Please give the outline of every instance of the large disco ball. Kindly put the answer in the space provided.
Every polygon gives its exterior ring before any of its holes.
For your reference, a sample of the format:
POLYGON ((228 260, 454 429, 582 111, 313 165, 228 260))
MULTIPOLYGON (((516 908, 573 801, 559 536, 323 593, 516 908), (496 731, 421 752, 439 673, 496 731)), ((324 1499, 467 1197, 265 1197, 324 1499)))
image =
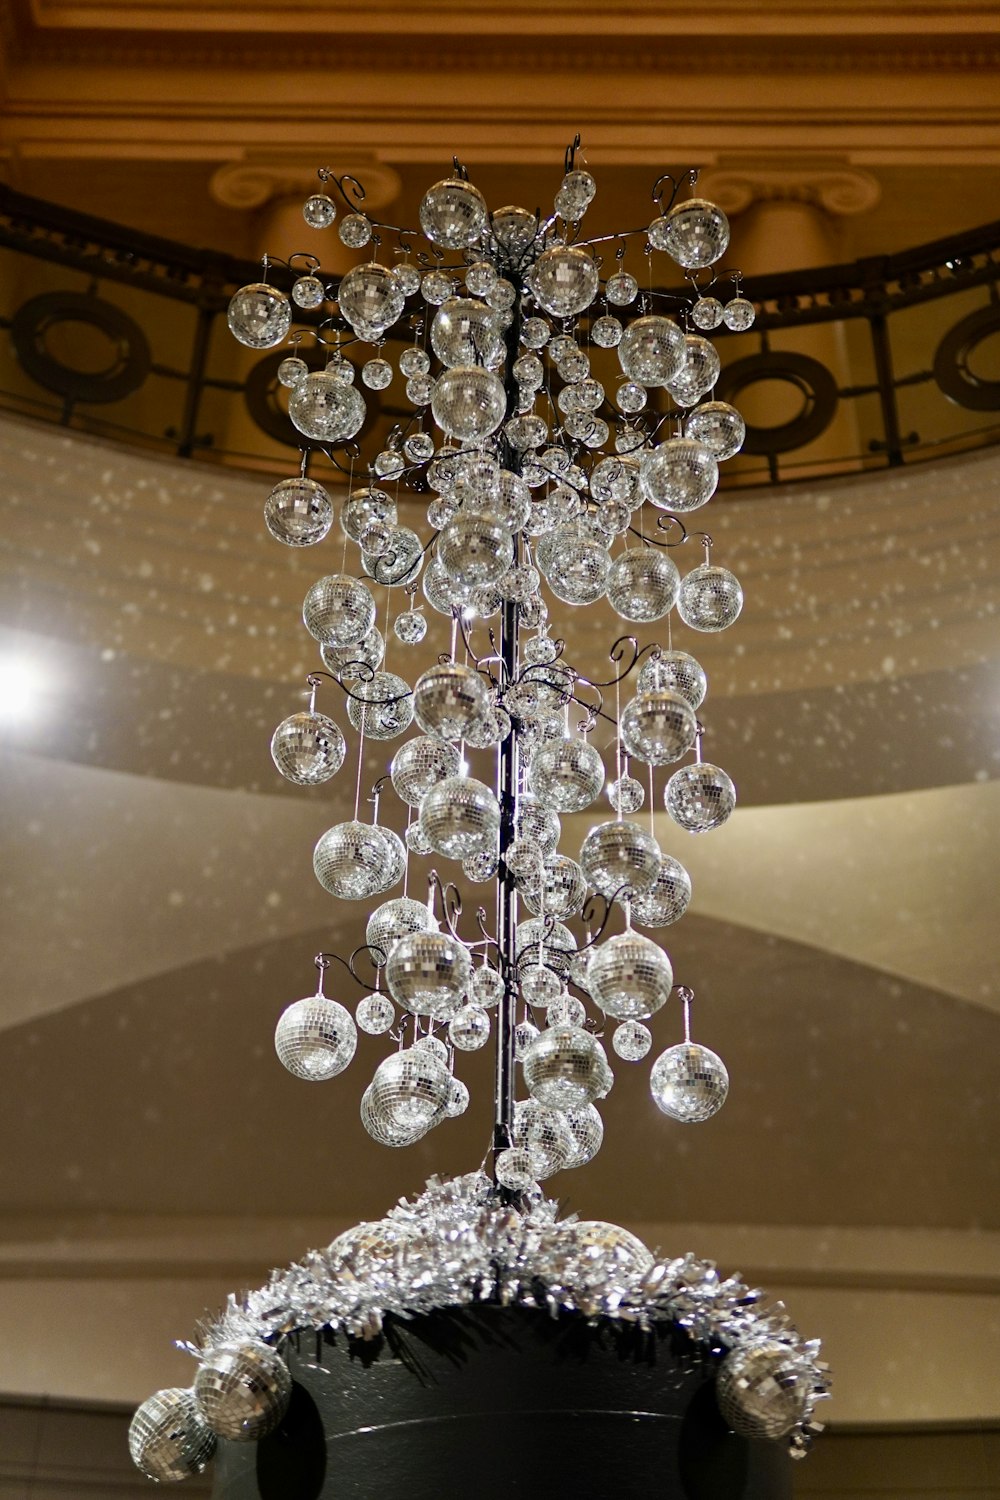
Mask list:
POLYGON ((710 451, 719 462, 732 457, 742 448, 746 433, 745 421, 737 409, 724 401, 707 401, 690 411, 684 422, 685 435, 695 439, 710 451))
POLYGON ((340 312, 360 339, 375 341, 397 321, 405 306, 405 297, 391 271, 375 261, 353 267, 345 273, 340 283, 338 301, 340 312))
POLYGON ((483 515, 461 512, 440 531, 437 543, 437 554, 449 577, 462 586, 474 588, 485 583, 495 583, 508 571, 514 559, 514 538, 508 527, 483 515))
POLYGON ((717 1402, 723 1418, 734 1431, 745 1437, 775 1439, 785 1437, 803 1420, 810 1391, 809 1379, 793 1349, 779 1340, 762 1338, 753 1340, 730 1350, 717 1373, 715 1386, 717 1402))
POLYGON ((368 587, 358 579, 345 574, 334 574, 317 580, 307 592, 303 606, 303 621, 307 630, 318 642, 340 648, 357 644, 368 634, 375 622, 375 601, 368 587))
POLYGON ((728 1073, 722 1060, 708 1048, 692 1042, 685 1042, 669 1048, 663 1052, 653 1065, 650 1084, 652 1096, 659 1109, 670 1118, 685 1123, 700 1123, 714 1116, 725 1103, 729 1086, 728 1073))
POLYGON ((457 250, 470 248, 482 237, 488 226, 488 208, 482 193, 465 179, 455 178, 440 181, 429 188, 420 203, 419 214, 421 228, 428 240, 444 249, 457 250))
POLYGON ((522 1060, 525 1084, 533 1098, 554 1109, 574 1110, 606 1095, 613 1084, 613 1075, 600 1042, 589 1032, 575 1026, 561 1025, 546 1030, 533 1040, 524 1053, 522 1060))
POLYGON ((304 476, 299 475, 281 481, 272 489, 265 503, 264 512, 265 524, 270 535, 283 544, 295 547, 309 546, 319 542, 327 535, 333 522, 334 510, 332 499, 321 484, 304 476))
MULTIPOLYGON (((423 1134, 444 1116, 448 1099, 451 1077, 446 1065, 434 1051, 424 1047, 414 1046, 391 1055, 380 1062, 367 1092, 371 1121, 389 1136, 401 1133, 412 1141, 414 1133, 423 1134)), ((387 1142, 391 1144, 409 1144, 405 1138, 387 1142)))
POLYGON ((437 922, 426 903, 407 897, 397 897, 383 903, 374 910, 368 920, 366 931, 366 943, 375 963, 380 966, 385 963, 394 944, 401 937, 410 932, 437 930, 437 922))
POLYGON ((390 992, 397 1003, 413 1013, 448 1019, 460 1006, 471 976, 471 961, 467 947, 448 932, 419 932, 402 935, 393 947, 386 965, 386 980, 390 992))
POLYGON ((300 433, 319 442, 335 445, 345 442, 356 435, 364 423, 366 412, 364 399, 356 387, 346 383, 336 375, 325 371, 318 371, 310 374, 294 388, 288 402, 289 417, 300 433))
POLYGON ((623 745, 630 756, 648 764, 661 765, 677 761, 692 748, 697 732, 697 724, 691 705, 678 694, 663 690, 640 693, 623 709, 620 720, 620 729, 623 745))
POLYGON ((575 605, 586 605, 594 602, 605 594, 612 565, 606 543, 584 524, 573 520, 544 537, 545 546, 538 549, 536 560, 553 594, 563 602, 575 605))
POLYGON ((279 1019, 275 1033, 275 1050, 282 1065, 296 1077, 309 1081, 324 1081, 335 1077, 345 1070, 353 1058, 357 1043, 357 1032, 354 1020, 344 1006, 327 997, 317 995, 299 1000, 288 1006, 279 1019))
POLYGON ((157 1392, 140 1405, 133 1417, 127 1434, 131 1459, 145 1476, 160 1483, 173 1483, 203 1472, 215 1453, 216 1437, 197 1410, 193 1389, 169 1388, 157 1392))
POLYGON ((315 785, 325 783, 340 769, 346 754, 346 743, 343 734, 335 722, 322 713, 304 711, 290 716, 277 725, 271 740, 271 756, 276 768, 285 779, 297 785, 315 785))
POLYGON ((591 828, 584 839, 580 855, 580 865, 588 883, 605 898, 633 899, 651 886, 659 869, 661 854, 656 840, 650 832, 634 822, 624 819, 609 821, 591 828))
POLYGON ((450 298, 439 307, 431 324, 431 346, 443 365, 450 368, 481 365, 487 368, 494 368, 503 357, 504 345, 496 314, 485 302, 467 298, 450 298))
POLYGON ((347 700, 348 716, 355 729, 362 730, 366 738, 374 740, 389 740, 404 732, 412 723, 414 714, 412 692, 406 680, 391 672, 377 671, 372 678, 355 683, 347 700))
POLYGON ((539 305, 552 316, 560 318, 574 317, 588 308, 599 290, 599 272, 596 262, 586 250, 566 245, 553 245, 537 258, 530 274, 531 289, 539 305))
POLYGON ((406 741, 395 754, 390 765, 390 777, 394 791, 410 807, 419 807, 424 797, 431 787, 444 779, 458 774, 461 759, 458 746, 433 735, 423 734, 406 741))
POLYGON ((730 236, 730 229, 727 217, 719 207, 705 199, 692 198, 674 205, 667 214, 650 224, 649 239, 656 248, 667 251, 680 266, 688 270, 706 268, 720 259, 728 247, 730 236))
POLYGON ((640 464, 640 481, 643 494, 656 507, 678 513, 692 512, 705 504, 714 494, 718 484, 718 462, 709 448, 691 436, 672 438, 655 448, 643 454, 640 464))
POLYGON ((537 859, 524 876, 518 880, 518 889, 528 910, 535 914, 544 913, 558 919, 567 919, 580 911, 587 896, 587 883, 580 865, 569 857, 554 853, 543 860, 537 859))
POLYGON ((632 903, 631 911, 633 920, 641 926, 656 927, 669 925, 678 920, 686 911, 691 898, 692 890, 690 877, 682 865, 672 856, 664 854, 652 885, 632 903))
POLYGON ((743 590, 737 578, 725 568, 706 563, 692 570, 682 579, 678 596, 677 609, 681 618, 691 629, 714 634, 731 626, 739 616, 743 605, 743 590))
POLYGON ((665 789, 665 806, 673 821, 689 832, 698 833, 715 829, 728 820, 736 806, 736 791, 732 780, 724 770, 710 763, 700 762, 682 768, 671 776, 665 789))
POLYGON ((620 554, 612 565, 608 578, 607 594, 610 604, 623 619, 634 622, 650 622, 661 618, 668 613, 676 601, 680 580, 678 571, 672 559, 655 546, 631 548, 620 554))
POLYGON ((680 371, 685 357, 685 344, 683 332, 671 320, 657 315, 651 315, 633 320, 625 330, 618 345, 618 356, 623 371, 629 380, 648 387, 665 385, 680 371))
POLYGON ((386 888, 386 881, 392 866, 392 855, 380 828, 354 820, 337 824, 322 834, 314 849, 313 861, 314 871, 319 882, 329 893, 345 900, 364 900, 386 888))
POLYGON ((431 400, 432 413, 439 427, 451 437, 467 441, 480 441, 496 431, 506 415, 506 398, 503 383, 496 374, 476 366, 462 366, 444 370, 435 383, 431 400))
POLYGON ((216 1435, 232 1441, 256 1441, 276 1428, 287 1410, 292 1390, 292 1380, 285 1362, 275 1350, 258 1338, 223 1342, 207 1352, 199 1368, 194 1385, 194 1393, 200 1415, 216 1435))
POLYGON ((532 755, 529 776, 531 791, 557 813, 582 811, 598 797, 604 784, 604 764, 596 748, 581 738, 552 740, 539 746, 532 755))
POLYGON ((451 662, 437 663, 420 675, 413 688, 413 711, 418 725, 426 734, 446 740, 464 739, 470 728, 483 717, 490 705, 488 686, 483 676, 474 669, 451 662))
POLYGON ((697 711, 707 694, 707 677, 704 670, 694 657, 680 650, 660 650, 658 654, 644 662, 637 676, 636 689, 638 693, 660 690, 666 690, 680 695, 697 711))
POLYGON ((436 852, 448 858, 463 859, 495 848, 500 826, 500 806, 494 793, 489 787, 474 778, 459 775, 447 778, 435 784, 426 794, 420 806, 420 821, 428 841, 436 852))
POLYGON ((596 1004, 607 1014, 621 1020, 642 1019, 655 1014, 669 998, 673 983, 673 971, 668 955, 651 940, 635 932, 627 931, 605 940, 593 950, 587 970, 587 987, 596 1004))
POLYGON ((281 343, 290 328, 292 312, 289 300, 281 290, 263 283, 254 283, 239 289, 230 300, 227 316, 228 325, 235 338, 244 346, 254 349, 272 348, 281 343))

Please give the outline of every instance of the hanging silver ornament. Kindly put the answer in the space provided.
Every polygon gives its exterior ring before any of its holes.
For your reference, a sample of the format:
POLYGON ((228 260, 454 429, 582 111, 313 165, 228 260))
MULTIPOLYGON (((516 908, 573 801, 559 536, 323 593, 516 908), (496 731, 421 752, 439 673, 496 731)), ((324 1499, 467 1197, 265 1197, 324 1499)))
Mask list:
POLYGON ((277 769, 284 778, 297 785, 315 785, 325 783, 340 769, 346 754, 346 744, 343 734, 335 722, 325 715, 311 711, 288 716, 274 731, 270 745, 272 759, 277 769))
POLYGON ((131 1421, 128 1434, 129 1451, 133 1462, 147 1478, 162 1483, 178 1482, 202 1472, 215 1454, 216 1438, 198 1411, 192 1389, 168 1388, 157 1392, 140 1405, 131 1421))
POLYGON ((678 920, 685 913, 691 898, 691 880, 686 870, 674 857, 664 854, 652 885, 631 904, 632 919, 641 926, 656 927, 668 925, 678 920))
POLYGON ((275 1030, 275 1050, 282 1065, 296 1077, 309 1081, 325 1081, 337 1076, 347 1068, 353 1058, 357 1043, 357 1033, 354 1020, 344 1006, 325 996, 318 994, 295 1002, 282 1013, 275 1030))
POLYGON ((619 1020, 644 1019, 654 1014, 668 1001, 673 983, 673 973, 669 957, 656 943, 640 934, 627 930, 600 943, 593 949, 587 972, 587 988, 595 1003, 607 1014, 619 1020))
POLYGON ((578 1027, 560 1026, 541 1033, 525 1051, 522 1060, 525 1083, 531 1095, 543 1104, 556 1109, 573 1110, 606 1095, 612 1086, 613 1076, 602 1046, 592 1034, 578 1027))
POLYGON ((292 1380, 286 1364, 277 1351, 261 1340, 225 1341, 206 1352, 193 1385, 199 1415, 217 1436, 233 1441, 256 1441, 273 1431, 280 1423, 287 1409, 291 1395, 292 1380))
POLYGON ((728 820, 736 806, 736 791, 732 780, 724 770, 710 763, 696 762, 675 772, 667 783, 664 796, 666 809, 674 822, 689 832, 698 833, 715 829, 728 820))
POLYGON ((407 933, 398 939, 389 956, 386 966, 386 980, 390 993, 397 1003, 413 1013, 443 1019, 450 1017, 460 1006, 471 975, 469 950, 448 932, 407 933))
POLYGON ((708 1048, 692 1042, 685 1042, 667 1049, 654 1063, 651 1075, 651 1094, 659 1109, 670 1118, 685 1123, 698 1123, 709 1119, 721 1109, 727 1097, 729 1086, 728 1073, 721 1059, 708 1048))
POLYGON ((811 1388, 810 1373, 804 1362, 788 1344, 772 1339, 758 1339, 729 1350, 716 1376, 716 1396, 722 1417, 734 1431, 745 1437, 776 1439, 785 1437, 803 1420, 811 1388))
POLYGON ((630 900, 643 893, 652 885, 660 864, 661 852, 654 837, 646 828, 625 819, 598 824, 590 829, 581 847, 580 866, 587 882, 606 899, 630 900))

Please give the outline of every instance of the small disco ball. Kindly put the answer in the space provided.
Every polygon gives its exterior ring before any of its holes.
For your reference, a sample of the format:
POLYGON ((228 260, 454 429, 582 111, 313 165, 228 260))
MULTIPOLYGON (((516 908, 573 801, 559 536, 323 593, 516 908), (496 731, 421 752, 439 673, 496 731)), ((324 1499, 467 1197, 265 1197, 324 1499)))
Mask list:
POLYGON ((467 268, 465 275, 465 285, 471 296, 478 297, 486 295, 496 283, 498 276, 496 269, 490 262, 481 260, 474 263, 467 268))
POLYGON ((355 1019, 358 1027, 368 1035, 382 1035, 392 1027, 396 1018, 396 1012, 390 1000, 381 994, 375 993, 362 998, 356 1006, 355 1019))
POLYGON ((700 331, 711 331, 720 326, 723 320, 723 305, 716 297, 699 297, 695 302, 691 310, 691 320, 700 331))
POLYGON ((514 1053, 517 1060, 522 1061, 529 1047, 540 1034, 539 1028, 532 1021, 522 1021, 515 1027, 514 1036, 514 1053))
POLYGON ((530 1094, 543 1104, 556 1109, 573 1110, 606 1095, 613 1084, 613 1075, 600 1042, 589 1032, 574 1026, 559 1026, 542 1032, 526 1050, 522 1058, 525 1082, 530 1094))
POLYGON ((430 1034, 425 1034, 417 1038, 411 1045, 415 1048, 427 1049, 442 1063, 448 1063, 448 1049, 441 1037, 430 1034))
POLYGON ((612 566, 606 543, 578 522, 570 522, 545 536, 544 541, 550 544, 546 549, 539 548, 535 558, 553 594, 562 601, 574 605, 588 605, 605 595, 612 566))
POLYGON ((483 584, 496 583, 510 569, 514 556, 514 542, 512 533, 507 527, 480 515, 467 514, 462 510, 444 527, 437 539, 437 555, 450 578, 463 587, 475 588, 483 584))
POLYGON ((698 631, 712 633, 726 629, 734 623, 742 609, 744 597, 742 588, 735 576, 725 568, 704 563, 690 572, 682 579, 677 602, 678 614, 685 624, 698 631))
POLYGON ((398 640, 404 644, 417 644, 423 640, 427 631, 427 620, 422 611, 411 608, 396 616, 393 625, 394 632, 398 640))
POLYGON ((678 513, 692 512, 706 504, 714 494, 718 485, 718 462, 710 449, 690 436, 672 438, 643 455, 640 467, 640 480, 643 494, 655 507, 678 513))
POLYGON ((605 294, 608 302, 616 306, 627 306, 634 302, 638 294, 639 287, 636 278, 629 273, 621 271, 608 278, 605 288, 605 294))
POLYGON ((596 193, 596 182, 590 173, 582 169, 574 169, 565 173, 554 200, 554 206, 557 213, 568 223, 579 223, 596 193))
POLYGON ((292 287, 292 299, 298 307, 308 310, 317 308, 323 303, 325 292, 322 280, 315 276, 306 274, 297 278, 292 287))
POLYGON ((361 642, 375 624, 375 601, 368 587, 361 581, 348 575, 330 575, 315 582, 305 596, 303 607, 303 621, 308 632, 321 643, 337 647, 353 646, 361 642))
POLYGON ((304 476, 297 476, 279 482, 270 492, 264 506, 265 525, 270 535, 283 544, 294 547, 310 546, 324 539, 330 530, 334 515, 333 501, 321 484, 304 476))
POLYGON ((419 856, 427 856, 434 852, 418 820, 410 824, 406 830, 405 839, 406 848, 411 852, 419 856))
POLYGON ((495 1173, 498 1184, 514 1192, 521 1192, 532 1187, 535 1181, 534 1161, 531 1154, 526 1148, 516 1147, 507 1147, 497 1155, 495 1163, 495 1173))
POLYGON ((422 1135, 443 1117, 449 1094, 451 1076, 445 1063, 431 1050, 425 1047, 410 1047, 389 1056, 380 1063, 366 1093, 369 1099, 372 1120, 388 1135, 396 1133, 406 1136, 417 1130, 422 1135))
POLYGON ((681 370, 666 387, 679 406, 690 407, 697 405, 717 382, 721 366, 718 352, 710 341, 697 334, 685 334, 685 359, 681 370))
POLYGON ((323 1081, 333 1078, 345 1070, 352 1060, 357 1046, 357 1032, 354 1020, 344 1006, 320 994, 299 1000, 288 1006, 279 1019, 275 1033, 275 1049, 280 1062, 292 1075, 307 1081, 323 1081))
POLYGON ((390 765, 390 776, 394 791, 409 807, 419 807, 424 797, 433 785, 458 773, 460 758, 458 747, 431 735, 411 738, 397 751, 390 765))
POLYGON ((309 368, 305 361, 296 356, 288 356, 280 362, 277 372, 279 383, 289 389, 293 388, 309 374, 309 368))
POLYGON ((449 1040, 459 1051, 477 1051, 489 1040, 491 1029, 490 1019, 486 1011, 474 1005, 465 1004, 450 1019, 448 1025, 449 1040))
POLYGON ((654 1265, 654 1256, 637 1236, 619 1226, 603 1221, 578 1221, 566 1225, 558 1240, 558 1248, 562 1261, 560 1279, 569 1286, 580 1289, 593 1282, 603 1283, 613 1276, 616 1281, 643 1275, 654 1265))
POLYGON ((684 915, 691 898, 691 882, 688 873, 678 861, 671 856, 664 854, 656 877, 651 887, 633 902, 631 909, 633 921, 642 926, 655 927, 670 925, 684 915))
POLYGON ((732 457, 742 449, 746 431, 744 419, 736 408, 723 401, 709 401, 703 403, 690 412, 684 422, 685 436, 695 439, 711 452, 719 462, 732 457))
POLYGON ((500 827, 500 807, 494 792, 483 783, 473 778, 459 775, 450 777, 436 784, 427 792, 420 805, 420 822, 434 851, 448 858, 463 859, 494 849, 500 827))
POLYGON ((384 656, 385 643, 381 633, 374 625, 359 643, 343 647, 336 647, 326 644, 321 645, 320 652, 325 667, 343 683, 359 680, 364 682, 380 665, 384 656))
POLYGON ((470 978, 471 964, 468 948, 448 932, 405 933, 395 944, 386 964, 386 978, 389 991, 396 1002, 413 1013, 442 1019, 450 1017, 460 1006, 470 978))
POLYGON ((314 712, 301 712, 288 717, 275 729, 270 746, 272 759, 277 769, 284 778, 297 785, 315 785, 327 782, 340 768, 346 755, 346 744, 343 734, 334 721, 322 714, 314 712))
POLYGON ((636 1020, 624 1021, 616 1027, 612 1037, 612 1048, 618 1056, 627 1061, 639 1061, 647 1055, 652 1045, 652 1035, 648 1027, 636 1020))
POLYGON ((536 965, 527 967, 520 975, 520 985, 522 997, 527 1004, 533 1006, 546 1007, 556 1002, 563 992, 563 981, 555 970, 540 962, 536 965))
POLYGON ((626 456, 602 458, 592 470, 590 476, 590 491, 595 501, 600 505, 624 501, 630 510, 637 508, 642 499, 640 491, 640 468, 637 460, 626 456))
POLYGON ((449 368, 480 365, 490 369, 501 361, 504 351, 503 339, 494 310, 479 300, 455 297, 441 304, 431 323, 431 346, 442 364, 449 368))
POLYGON ((673 983, 672 965, 666 953, 653 941, 633 931, 627 931, 603 941, 594 948, 587 971, 587 987, 594 1001, 606 1014, 621 1020, 643 1019, 654 1014, 667 1002, 673 983))
POLYGON ((561 1112, 569 1128, 573 1141, 572 1152, 564 1164, 565 1169, 573 1169, 587 1164, 597 1155, 603 1142, 604 1131, 603 1122, 599 1113, 593 1104, 588 1104, 579 1109, 561 1112))
POLYGON ((804 1418, 809 1392, 809 1377, 789 1346, 777 1340, 759 1339, 733 1348, 725 1357, 716 1375, 716 1397, 722 1417, 736 1433, 749 1438, 779 1439, 788 1435, 804 1418))
POLYGON ((419 206, 420 227, 428 240, 444 249, 457 250, 470 248, 481 238, 488 228, 489 218, 487 205, 482 193, 469 182, 459 178, 441 180, 427 190, 419 206))
POLYGON ((582 909, 587 893, 587 881, 580 865, 570 858, 557 853, 548 856, 543 863, 534 863, 517 885, 527 909, 535 915, 543 913, 564 921, 582 909))
POLYGON ((395 942, 406 933, 437 930, 437 923, 426 903, 404 896, 385 901, 373 911, 367 922, 366 943, 377 966, 383 966, 395 942))
POLYGON ((337 231, 342 243, 350 248, 361 248, 368 244, 372 237, 372 229, 371 222, 366 215, 358 213, 348 214, 342 221, 337 231))
POLYGON ((565 974, 571 957, 577 950, 576 940, 570 930, 563 923, 548 917, 531 917, 520 922, 515 930, 515 960, 519 976, 540 960, 561 975, 565 974))
POLYGON ((645 799, 645 792, 641 783, 635 778, 629 775, 624 775, 607 784, 606 793, 613 810, 626 815, 636 812, 642 807, 645 799))
POLYGON ((309 227, 319 229, 327 228, 335 221, 337 211, 335 203, 327 194, 317 193, 309 196, 304 202, 302 211, 304 220, 309 227))
POLYGON ((714 204, 701 198, 692 198, 674 205, 665 216, 653 222, 649 230, 649 238, 655 248, 665 250, 684 269, 703 269, 717 262, 729 246, 730 230, 728 219, 724 212, 714 204))
POLYGON ((408 377, 412 377, 427 373, 430 368, 430 358, 425 349, 414 346, 403 350, 400 356, 399 363, 400 372, 408 377))
POLYGON ((385 587, 404 586, 414 581, 420 572, 423 559, 423 545, 417 533, 405 526, 390 527, 380 540, 381 550, 371 554, 362 548, 361 561, 366 574, 385 587))
POLYGON ((291 1398, 292 1380, 285 1362, 277 1352, 261 1339, 225 1341, 207 1352, 199 1368, 194 1385, 194 1393, 200 1415, 216 1435, 232 1441, 256 1441, 274 1430, 283 1418, 291 1398))
POLYGON ((383 489, 373 486, 354 489, 342 506, 340 521, 342 532, 352 540, 359 543, 369 528, 376 523, 383 522, 391 526, 397 523, 397 502, 383 489))
POLYGON ((603 761, 596 748, 580 737, 555 740, 541 745, 532 755, 529 776, 532 793, 557 813, 582 811, 596 799, 602 789, 605 777, 603 761))
POLYGON ((621 553, 610 568, 607 589, 608 601, 621 618, 634 622, 650 622, 661 618, 668 613, 676 601, 680 580, 679 573, 672 559, 655 546, 640 546, 621 553))
POLYGON ((444 433, 461 441, 479 442, 491 435, 502 424, 506 411, 506 398, 503 383, 497 375, 478 366, 464 366, 445 370, 434 384, 431 402, 432 416, 444 433))
POLYGON ((459 1079, 452 1075, 445 1107, 445 1113, 448 1118, 456 1118, 464 1114, 468 1107, 470 1100, 469 1088, 459 1079))
POLYGON ((488 965, 484 964, 473 972, 468 991, 470 1002, 482 1008, 490 1008, 498 1004, 505 991, 504 981, 499 972, 488 965))
POLYGON ((698 710, 707 692, 707 677, 704 670, 694 657, 685 652, 677 650, 661 650, 659 655, 644 662, 638 673, 636 688, 637 693, 664 690, 678 694, 688 702, 693 710, 698 710))
POLYGON ((379 827, 354 821, 336 824, 321 836, 314 849, 313 867, 320 884, 331 894, 345 900, 365 900, 386 888, 386 882, 394 863, 394 856, 379 827))
POLYGON ((348 716, 355 729, 362 730, 366 738, 374 740, 386 740, 394 738, 405 731, 413 721, 413 707, 412 692, 406 680, 391 672, 377 671, 371 679, 358 681, 347 700, 348 716))
POLYGON ((729 1087, 728 1073, 721 1059, 710 1049, 695 1043, 685 1042, 669 1048, 663 1052, 653 1065, 651 1076, 651 1094, 658 1108, 670 1118, 685 1123, 703 1122, 717 1113, 725 1102, 729 1087))
POLYGON ((388 387, 393 377, 393 368, 389 362, 379 357, 366 361, 361 369, 362 382, 370 389, 382 390, 388 387))
MULTIPOLYGON (((373 261, 353 267, 345 273, 340 282, 337 299, 341 316, 346 319, 358 337, 372 343, 395 323, 404 310, 405 298, 395 279, 386 267, 373 261)), ((340 232, 342 237, 347 225, 346 219, 341 225, 340 232)))
POLYGON ((620 899, 632 899, 652 886, 660 864, 661 852, 654 836, 639 825, 624 819, 610 821, 594 826, 585 837, 580 854, 580 865, 587 882, 600 894, 609 900, 616 896, 620 899))
POLYGON ((363 1127, 368 1135, 379 1144, 395 1148, 402 1148, 413 1144, 421 1138, 433 1124, 438 1123, 436 1118, 432 1119, 431 1125, 410 1125, 405 1127, 393 1124, 390 1118, 383 1112, 376 1113, 373 1103, 373 1081, 362 1095, 359 1112, 363 1127))
POLYGON ((473 748, 487 748, 499 744, 510 735, 512 727, 510 716, 501 706, 489 706, 482 717, 471 722, 466 737, 467 744, 473 748))
POLYGON ((576 1150, 576 1144, 564 1112, 548 1108, 533 1098, 516 1102, 514 1107, 513 1134, 514 1145, 528 1151, 536 1181, 545 1180, 564 1168, 576 1150))
POLYGON ((595 320, 591 328, 591 338, 598 347, 605 348, 612 348, 618 346, 623 333, 623 328, 619 319, 610 315, 605 315, 595 320))
POLYGON ((328 370, 312 372, 292 390, 288 403, 288 414, 295 427, 305 436, 322 443, 338 445, 355 436, 365 421, 367 409, 361 392, 328 370))
POLYGON ((710 763, 700 762, 682 768, 671 776, 665 789, 665 806, 673 821, 689 832, 698 833, 715 829, 728 820, 736 805, 736 791, 732 780, 724 770, 710 763))
POLYGON ((216 1437, 203 1420, 196 1406, 193 1389, 168 1388, 157 1392, 140 1405, 133 1417, 128 1432, 129 1451, 133 1462, 147 1478, 163 1483, 176 1482, 203 1472, 215 1453, 216 1437))
POLYGON ((419 726, 426 734, 447 740, 462 739, 471 725, 485 714, 490 704, 488 687, 482 676, 474 669, 451 662, 435 664, 417 678, 413 691, 414 716, 419 726))
POLYGON ((753 324, 755 320, 755 310, 752 302, 741 295, 731 299, 724 307, 723 318, 726 327, 735 332, 742 332, 748 330, 753 324))
POLYGON ((255 283, 243 287, 234 294, 228 306, 227 320, 230 331, 241 344, 252 349, 272 348, 281 343, 290 328, 292 314, 289 300, 283 292, 264 283, 255 283))
POLYGON ((462 860, 462 870, 465 877, 472 883, 484 883, 492 880, 496 877, 499 867, 499 858, 498 851, 494 848, 473 855, 462 860))
POLYGON ((495 211, 491 217, 490 230, 499 247, 511 257, 517 260, 539 235, 539 221, 537 215, 520 206, 506 205, 495 211))
POLYGON ((574 317, 590 306, 599 289, 599 272, 595 259, 583 249, 565 245, 553 245, 542 253, 534 263, 529 276, 531 289, 540 307, 552 316, 560 318, 574 317))
POLYGON ((670 319, 655 314, 634 319, 625 330, 618 345, 618 355, 622 370, 629 380, 647 387, 662 386, 674 377, 682 367, 685 355, 684 334, 670 319))
POLYGON ((692 748, 697 732, 697 725, 691 705, 678 694, 664 690, 638 693, 621 713, 620 730, 622 741, 628 754, 633 758, 655 766, 677 761, 692 748))

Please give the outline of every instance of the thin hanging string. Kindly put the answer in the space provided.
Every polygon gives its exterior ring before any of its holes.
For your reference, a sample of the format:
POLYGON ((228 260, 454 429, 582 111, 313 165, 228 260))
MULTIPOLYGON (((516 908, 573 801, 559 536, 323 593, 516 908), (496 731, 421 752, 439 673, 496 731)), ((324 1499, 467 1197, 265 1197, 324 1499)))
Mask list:
POLYGON ((364 705, 359 716, 360 721, 358 755, 358 761, 354 815, 354 821, 357 822, 359 813, 364 741, 364 734, 367 706, 364 705))
POLYGON ((615 749, 616 759, 617 794, 616 798, 617 806, 617 821, 623 822, 622 774, 622 745, 620 727, 621 710, 620 703, 620 678, 616 678, 615 687, 616 727, 615 749))
POLYGON ((684 1022, 684 1043, 690 1045, 691 1041, 690 1011, 691 1007, 691 996, 689 990, 683 994, 682 999, 684 1022))
POLYGON ((649 809, 650 829, 651 833, 655 838, 655 811, 654 788, 654 769, 651 762, 648 768, 649 796, 649 809))
MULTIPOLYGON (((410 848, 408 839, 404 835, 404 845, 405 851, 403 885, 403 895, 405 899, 408 894, 409 860, 410 854, 410 848)), ((408 806, 407 814, 406 833, 408 834, 413 818, 414 812, 413 806, 408 806)))

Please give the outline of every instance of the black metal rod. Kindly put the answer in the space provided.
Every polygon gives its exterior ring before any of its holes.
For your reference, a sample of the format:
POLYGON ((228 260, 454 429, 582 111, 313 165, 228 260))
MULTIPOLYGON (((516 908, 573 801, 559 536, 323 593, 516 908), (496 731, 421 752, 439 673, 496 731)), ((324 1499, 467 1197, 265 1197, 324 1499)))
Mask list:
POLYGON ((187 380, 183 413, 177 447, 178 456, 191 457, 195 446, 198 420, 209 346, 215 313, 212 309, 203 306, 198 309, 197 319, 187 380))
POLYGON ((879 393, 880 404, 885 434, 886 455, 889 465, 896 466, 903 464, 902 442, 898 416, 891 351, 886 317, 880 313, 869 318, 879 393))

